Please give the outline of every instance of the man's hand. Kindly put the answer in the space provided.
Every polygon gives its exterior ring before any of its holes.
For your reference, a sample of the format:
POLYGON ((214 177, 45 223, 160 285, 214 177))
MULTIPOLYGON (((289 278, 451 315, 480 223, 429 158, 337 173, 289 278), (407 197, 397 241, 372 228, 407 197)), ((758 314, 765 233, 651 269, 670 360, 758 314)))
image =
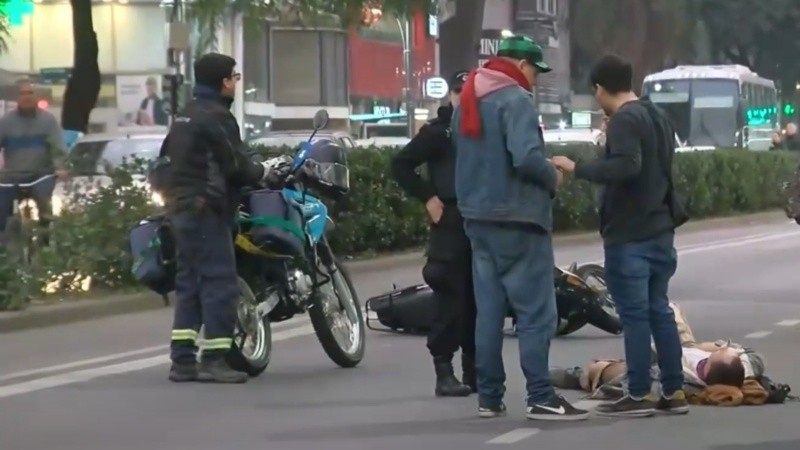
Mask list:
POLYGON ((575 162, 567 157, 563 156, 554 156, 551 161, 551 164, 557 169, 562 172, 569 173, 573 173, 575 169, 575 162))
POLYGON ((560 170, 556 168, 555 170, 557 179, 556 184, 556 188, 560 188, 563 183, 564 179, 564 173, 560 170))
POLYGON ((425 206, 428 214, 429 218, 433 224, 439 223, 443 214, 444 205, 438 197, 439 196, 433 196, 427 201, 425 206))

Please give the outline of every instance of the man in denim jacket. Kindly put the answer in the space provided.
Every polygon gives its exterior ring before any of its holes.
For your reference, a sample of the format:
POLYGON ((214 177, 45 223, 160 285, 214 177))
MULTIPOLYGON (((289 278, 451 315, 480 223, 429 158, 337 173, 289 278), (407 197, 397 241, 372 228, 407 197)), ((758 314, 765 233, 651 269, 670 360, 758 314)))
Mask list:
POLYGON ((495 417, 504 415, 505 372, 502 357, 503 329, 508 303, 516 313, 521 363, 527 383, 527 418, 541 420, 576 420, 588 418, 588 413, 573 407, 563 398, 556 395, 551 384, 548 365, 550 341, 556 330, 557 316, 553 279, 552 214, 552 199, 562 179, 547 159, 532 91, 537 75, 551 70, 543 60, 541 47, 528 37, 516 36, 501 41, 497 56, 469 76, 463 89, 460 107, 456 111, 452 123, 457 150, 456 191, 459 209, 465 219, 465 228, 473 249, 473 269, 477 311, 476 338, 476 365, 479 399, 479 417, 495 417))

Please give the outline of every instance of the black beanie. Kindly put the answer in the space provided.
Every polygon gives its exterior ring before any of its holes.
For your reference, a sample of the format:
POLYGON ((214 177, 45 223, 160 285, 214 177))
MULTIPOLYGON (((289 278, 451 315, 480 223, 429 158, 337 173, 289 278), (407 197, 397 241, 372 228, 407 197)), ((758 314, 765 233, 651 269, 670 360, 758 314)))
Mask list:
POLYGON ((217 53, 208 53, 196 60, 194 64, 194 76, 196 84, 206 86, 218 91, 222 89, 222 83, 224 79, 231 77, 233 70, 236 65, 236 60, 229 56, 217 53))

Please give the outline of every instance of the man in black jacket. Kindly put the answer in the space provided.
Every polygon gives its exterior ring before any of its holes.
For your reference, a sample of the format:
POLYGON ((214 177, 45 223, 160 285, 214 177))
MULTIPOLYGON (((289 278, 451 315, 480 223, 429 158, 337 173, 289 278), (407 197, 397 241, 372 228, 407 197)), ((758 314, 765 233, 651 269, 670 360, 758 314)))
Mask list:
POLYGON ((434 292, 438 303, 436 316, 428 337, 427 345, 433 358, 437 378, 435 392, 436 396, 465 396, 477 391, 474 363, 475 345, 475 304, 472 282, 471 253, 470 244, 463 228, 463 220, 457 208, 455 193, 455 149, 450 136, 450 122, 454 107, 458 104, 461 89, 468 75, 468 71, 459 71, 450 79, 450 104, 439 108, 437 117, 424 126, 408 145, 394 156, 391 166, 393 177, 407 194, 418 199, 424 203, 431 223, 426 264, 423 269, 423 277, 434 292), (452 359, 459 346, 462 351, 463 384, 455 377, 452 359), (423 164, 427 164, 430 180, 425 180, 415 170, 423 164))
POLYGON ((612 416, 651 416, 658 410, 665 413, 680 414, 688 412, 688 404, 683 390, 682 350, 674 314, 669 304, 668 285, 677 268, 677 255, 674 246, 674 229, 685 221, 682 209, 675 199, 671 176, 671 167, 675 149, 674 131, 666 116, 648 100, 639 98, 632 92, 632 66, 617 56, 605 56, 597 63, 590 74, 597 101, 609 117, 605 156, 594 160, 575 163, 565 157, 553 156, 552 163, 564 172, 574 172, 575 177, 604 185, 600 211, 601 233, 604 245, 607 283, 622 321, 629 382, 627 396, 616 402, 597 406, 596 414, 612 416), (660 397, 652 398, 650 381, 651 335, 657 351, 662 390, 660 397))
POLYGON ((240 137, 240 129, 230 110, 240 73, 235 72, 236 61, 229 56, 211 53, 199 58, 194 65, 195 82, 194 98, 176 118, 164 142, 161 155, 168 160, 162 181, 166 207, 175 236, 177 249, 176 304, 171 342, 171 358, 173 362, 168 378, 176 383, 196 380, 229 383, 244 383, 249 377, 230 368, 223 359, 231 346, 236 317, 236 302, 239 292, 232 236, 235 225, 235 216, 240 200, 240 188, 265 182, 269 185, 279 185, 289 166, 273 159, 263 164, 252 162, 246 152, 240 137), (205 342, 200 369, 196 365, 196 341, 201 325, 205 325, 205 342))

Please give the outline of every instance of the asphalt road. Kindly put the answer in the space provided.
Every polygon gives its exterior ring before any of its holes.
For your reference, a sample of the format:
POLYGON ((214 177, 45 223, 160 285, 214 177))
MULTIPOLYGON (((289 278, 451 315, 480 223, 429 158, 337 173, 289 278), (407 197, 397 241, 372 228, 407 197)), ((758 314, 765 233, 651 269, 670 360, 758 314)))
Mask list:
MULTIPOLYGON (((238 386, 174 385, 167 381, 166 343, 171 316, 167 309, 55 327, 0 335, 0 450, 225 450, 229 449, 305 450, 322 448, 329 450, 483 449, 488 448, 567 450, 586 449, 721 449, 800 449, 800 403, 772 406, 728 408, 695 407, 686 417, 616 420, 594 417, 587 422, 568 424, 537 423, 524 419, 524 390, 513 337, 504 348, 507 363, 509 417, 490 420, 476 418, 476 398, 436 399, 433 395, 433 372, 422 338, 369 332, 366 359, 355 369, 340 369, 326 358, 304 317, 276 326, 273 362, 264 376, 238 386)), ((679 234, 680 266, 670 295, 681 304, 699 339, 730 338, 764 352, 769 375, 800 390, 800 304, 797 284, 800 255, 800 228, 776 217, 772 223, 705 230, 679 234)), ((621 339, 589 328, 553 342, 550 364, 560 366, 582 365, 593 357, 621 357, 621 339)), ((383 271, 354 273, 361 300, 389 289, 392 282, 402 285, 418 281, 421 261, 383 271)), ((556 251, 558 264, 595 261, 602 257, 599 243, 562 246, 556 251)), ((578 392, 565 395, 589 407, 578 392)))

